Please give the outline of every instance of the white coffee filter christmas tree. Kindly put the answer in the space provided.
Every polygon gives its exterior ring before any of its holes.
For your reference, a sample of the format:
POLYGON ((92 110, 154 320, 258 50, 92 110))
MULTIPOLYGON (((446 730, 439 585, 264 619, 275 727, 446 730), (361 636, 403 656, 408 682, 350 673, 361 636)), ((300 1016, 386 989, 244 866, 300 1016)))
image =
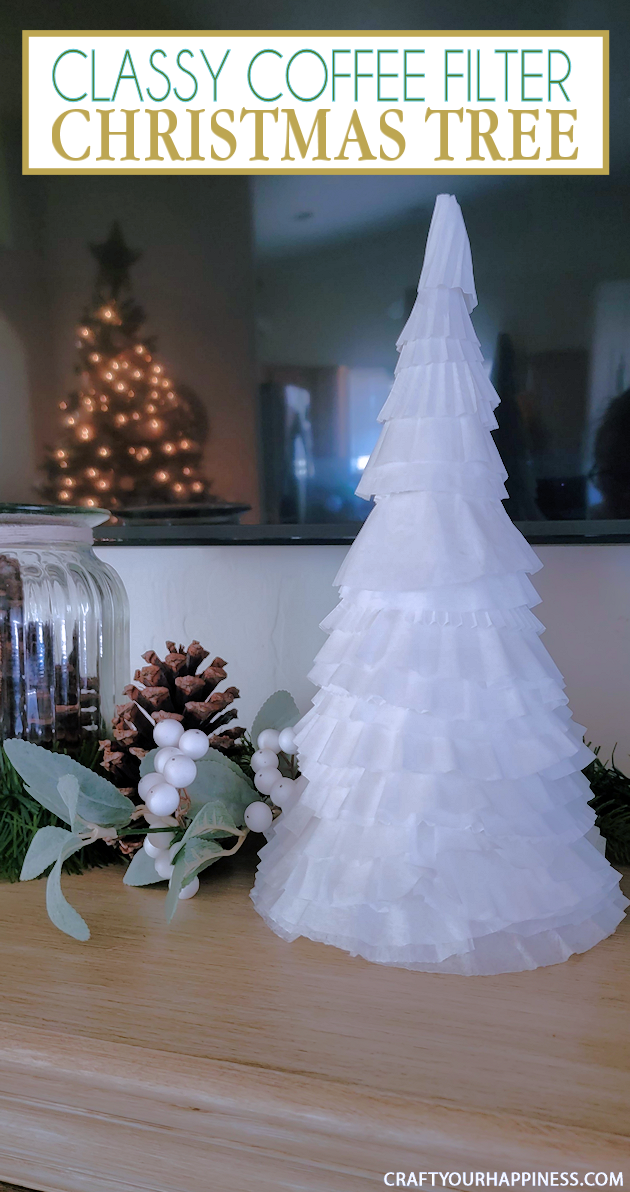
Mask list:
POLYGON ((400 355, 395 382, 379 418, 384 425, 357 492, 377 502, 336 577, 342 600, 323 625, 329 635, 309 677, 321 689, 295 731, 300 767, 309 784, 277 820, 261 858, 252 899, 269 926, 287 941, 304 935, 381 963, 421 970, 469 974, 510 972, 552 964, 587 950, 614 931, 628 903, 618 889, 618 874, 586 835, 596 836, 588 782, 580 771, 593 757, 582 743, 582 728, 572 723, 561 675, 540 641, 542 626, 530 609, 539 599, 527 575, 542 565, 503 509, 505 471, 491 436, 498 399, 487 377, 469 313, 477 303, 468 237, 456 198, 441 194, 436 201, 415 305, 398 343, 400 355))

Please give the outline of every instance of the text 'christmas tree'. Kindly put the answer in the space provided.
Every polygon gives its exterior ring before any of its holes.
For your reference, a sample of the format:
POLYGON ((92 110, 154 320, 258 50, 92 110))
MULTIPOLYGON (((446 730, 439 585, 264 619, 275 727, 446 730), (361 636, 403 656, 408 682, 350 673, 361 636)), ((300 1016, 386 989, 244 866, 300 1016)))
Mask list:
POLYGON ((342 600, 322 626, 330 634, 309 677, 321 689, 295 731, 300 767, 309 785, 277 821, 261 858, 252 899, 271 928, 287 940, 303 935, 377 962, 422 970, 483 975, 554 964, 589 948, 614 931, 628 902, 618 890, 618 876, 592 841, 594 819, 588 783, 580 771, 592 759, 571 719, 561 675, 539 640, 543 627, 530 609, 539 599, 528 577, 541 563, 503 510, 506 475, 491 434, 498 399, 487 376, 469 315, 476 301, 469 242, 456 198, 441 194, 436 201, 415 306, 397 344, 401 352, 394 385, 379 418, 384 425, 357 492, 377 502, 336 577, 342 600))

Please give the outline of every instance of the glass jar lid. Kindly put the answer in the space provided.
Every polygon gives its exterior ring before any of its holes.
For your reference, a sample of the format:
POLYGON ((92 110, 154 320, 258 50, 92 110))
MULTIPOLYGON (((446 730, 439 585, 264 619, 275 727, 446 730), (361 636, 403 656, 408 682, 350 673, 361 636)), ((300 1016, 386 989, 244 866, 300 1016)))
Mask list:
POLYGON ((91 528, 106 522, 110 516, 109 511, 101 508, 93 508, 51 505, 42 505, 11 503, 0 503, 0 523, 20 525, 43 525, 58 524, 91 528))

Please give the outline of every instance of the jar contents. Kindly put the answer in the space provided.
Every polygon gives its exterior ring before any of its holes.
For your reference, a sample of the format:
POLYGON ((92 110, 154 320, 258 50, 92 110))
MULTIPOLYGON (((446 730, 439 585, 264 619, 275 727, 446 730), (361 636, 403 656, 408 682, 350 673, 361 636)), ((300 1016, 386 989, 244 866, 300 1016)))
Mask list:
POLYGON ((79 659, 79 626, 66 627, 58 637, 65 647, 59 657, 55 651, 55 628, 52 621, 39 621, 25 618, 20 565, 17 559, 0 554, 0 732, 2 739, 18 737, 41 744, 57 743, 69 751, 78 747, 87 736, 97 739, 100 726, 98 677, 82 674, 79 659))
POLYGON ((85 742, 107 736, 118 699, 128 675, 128 617, 126 596, 117 574, 93 553, 91 526, 108 515, 90 511, 87 527, 85 512, 75 509, 69 519, 53 508, 19 507, 14 515, 12 507, 0 506, 0 741, 15 737, 78 754, 85 742))

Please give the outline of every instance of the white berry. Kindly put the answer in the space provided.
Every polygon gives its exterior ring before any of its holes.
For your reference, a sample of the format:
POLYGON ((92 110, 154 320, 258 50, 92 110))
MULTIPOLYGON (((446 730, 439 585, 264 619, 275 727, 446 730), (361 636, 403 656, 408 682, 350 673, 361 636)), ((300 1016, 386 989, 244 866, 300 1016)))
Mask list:
POLYGON ((172 875, 174 868, 167 853, 161 853, 155 860, 155 869, 159 876, 164 879, 169 879, 172 875))
POLYGON ((181 789, 193 783, 197 775, 197 768, 193 759, 182 754, 174 758, 167 760, 163 770, 164 778, 175 787, 181 789))
POLYGON ((172 814, 177 808, 179 804, 179 792, 174 786, 164 781, 158 785, 153 787, 146 797, 146 804, 150 812, 162 816, 167 816, 172 814))
POLYGON ((293 755, 295 752, 295 736, 293 728, 288 727, 282 730, 279 735, 279 743, 281 751, 289 755, 293 755))
POLYGON ((150 858, 156 859, 160 855, 160 851, 151 840, 147 834, 143 841, 143 848, 150 858))
POLYGON ((287 808, 295 796, 295 784, 293 780, 289 778, 282 777, 273 787, 271 793, 271 797, 274 803, 283 810, 287 808))
POLYGON ((165 719, 158 722, 155 727, 153 732, 153 736, 155 744, 160 747, 177 747, 184 732, 184 728, 180 721, 173 719, 165 719))
POLYGON ((271 748, 264 748, 253 753, 251 760, 252 769, 256 772, 268 767, 278 767, 278 760, 277 755, 271 748))
MULTIPOLYGON (((171 831, 160 831, 151 833, 150 838, 150 841, 153 847, 159 852, 167 851, 170 848, 174 833, 171 831)), ((145 837, 145 842, 148 838, 150 837, 145 837)))
POLYGON ((162 776, 156 773, 150 773, 145 775, 139 780, 138 787, 138 794, 143 801, 145 800, 151 789, 163 781, 162 776))
POLYGON ((244 820, 247 827, 254 832, 264 832, 270 827, 273 819, 272 811, 268 804, 261 801, 254 801, 246 809, 244 815, 244 820))
POLYGON ((177 820, 170 816, 160 816, 153 813, 145 808, 144 817, 148 824, 152 827, 158 827, 169 826, 178 827, 177 820))
POLYGON ((269 749, 273 751, 277 754, 280 748, 279 741, 279 734, 277 730, 273 729, 264 729, 259 735, 257 739, 257 746, 258 750, 269 749))
POLYGON ((173 746, 169 746, 158 749, 153 759, 154 770, 158 773, 163 773, 167 761, 182 756, 181 751, 177 748, 173 746))
POLYGON ((178 745, 179 749, 186 755, 194 760, 198 760, 205 756, 209 749, 209 743, 207 735, 199 729, 190 729, 185 731, 179 740, 178 745))
POLYGON ((178 896, 179 900, 185 900, 191 898, 198 892, 200 886, 199 879, 196 875, 188 884, 183 887, 178 896))
POLYGON ((279 780, 281 776, 277 768, 266 767, 254 774, 254 785, 259 792, 264 795, 270 795, 274 786, 279 780))

